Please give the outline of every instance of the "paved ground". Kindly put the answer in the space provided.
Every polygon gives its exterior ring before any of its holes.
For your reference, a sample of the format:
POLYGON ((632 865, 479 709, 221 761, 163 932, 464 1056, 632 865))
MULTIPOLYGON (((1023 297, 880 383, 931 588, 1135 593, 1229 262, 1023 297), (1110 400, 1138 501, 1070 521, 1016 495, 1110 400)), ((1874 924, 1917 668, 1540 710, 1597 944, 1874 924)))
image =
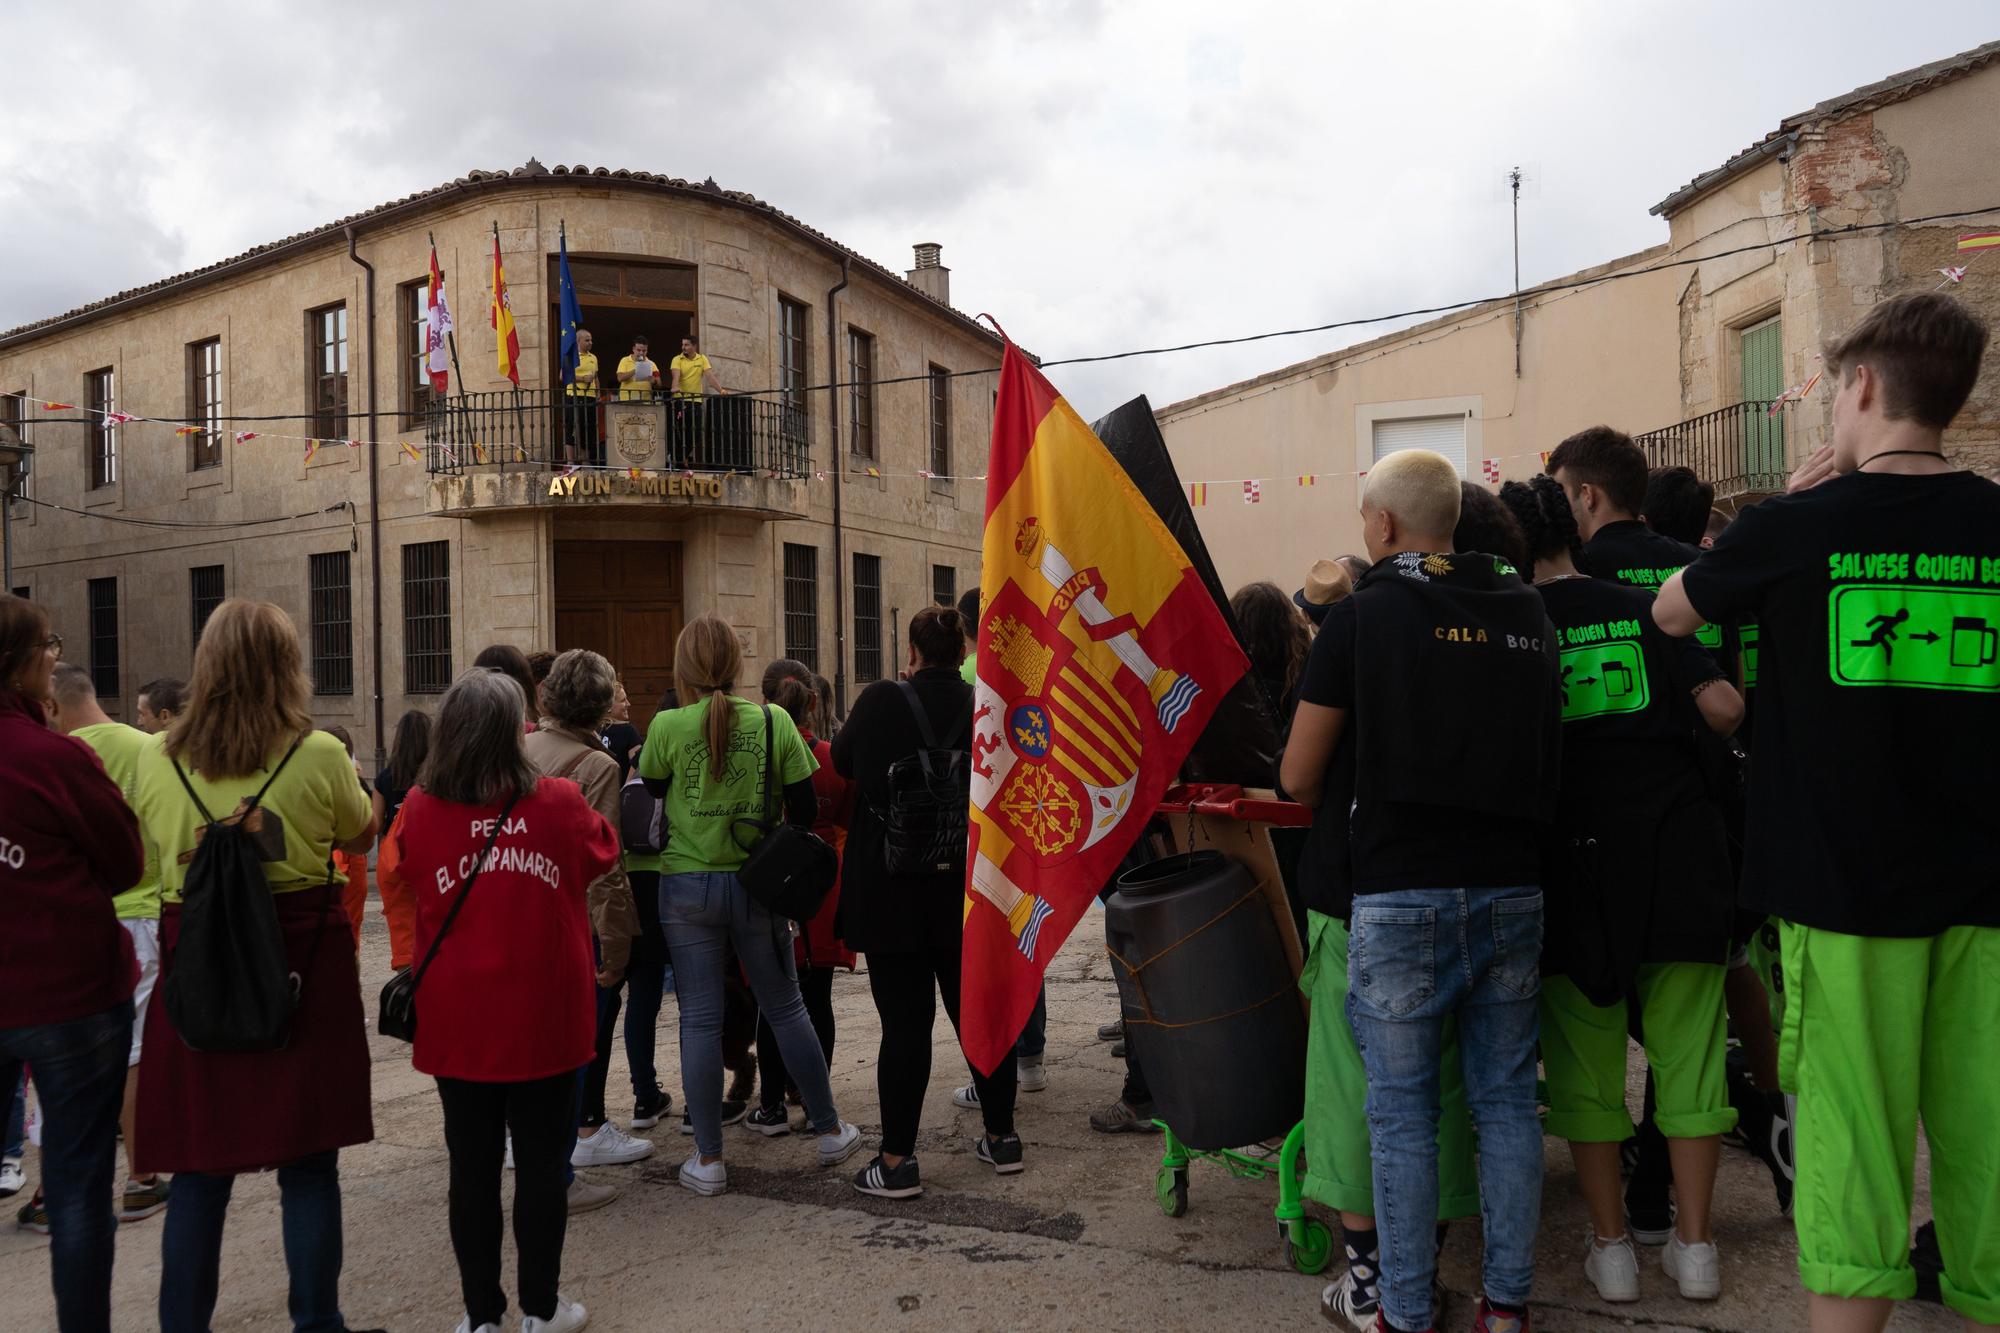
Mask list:
MULTIPOLYGON (((935 1071, 920 1150, 927 1195, 903 1204, 858 1197, 845 1183, 852 1170, 820 1171, 808 1136, 767 1140, 741 1129, 729 1130, 730 1194, 704 1200, 676 1187, 673 1173, 691 1144, 670 1121, 651 1133, 660 1150, 642 1163, 592 1173, 625 1186, 621 1200, 570 1223, 564 1287, 590 1307, 593 1330, 708 1329, 1142 1329, 1320 1325, 1315 1307, 1321 1283, 1287 1268, 1270 1217, 1275 1185, 1239 1180, 1197 1162, 1186 1217, 1166 1219, 1152 1199, 1158 1139, 1092 1134, 1084 1116, 1116 1095, 1122 1070, 1093 1035, 1117 1005, 1093 916, 1051 969, 1048 1091, 1022 1098, 1028 1172, 1000 1181, 970 1155, 980 1118, 949 1103, 964 1066, 940 1017, 935 1071)), ((445 1216, 446 1165, 435 1091, 409 1067, 406 1046, 373 1037, 377 1141, 343 1155, 346 1255, 343 1306, 356 1326, 447 1333, 461 1314, 445 1216)), ((1781 1333, 1805 1329, 1789 1224, 1776 1215, 1765 1170, 1735 1150, 1725 1155, 1717 1224, 1728 1291, 1719 1303, 1682 1303, 1643 1250, 1646 1301, 1616 1310, 1595 1301, 1576 1255, 1586 1224, 1564 1147, 1551 1141, 1537 1297, 1541 1328, 1553 1332, 1616 1328, 1781 1333)), ((287 1327, 275 1179, 240 1181, 233 1206, 216 1328, 278 1330, 287 1327)), ((876 1024, 864 976, 842 974, 833 991, 841 1025, 833 1074, 844 1116, 878 1130, 872 1069, 876 1024)), ((46 1239, 0 1229, 0 1329, 52 1329, 46 1239)), ((121 1229, 115 1319, 118 1329, 150 1329, 159 1272, 159 1220, 121 1229)), ((1443 1267, 1452 1305, 1441 1327, 1465 1328, 1476 1288, 1477 1227, 1456 1228, 1443 1267)), ((364 990, 371 998, 387 972, 387 933, 372 904, 364 938, 364 990)), ((670 999, 659 1039, 661 1064, 679 1107, 677 1040, 670 999)), ((1945 1330, 1958 1325, 1935 1306, 1899 1311, 1896 1330, 1945 1330)), ((613 1114, 630 1115, 622 1045, 612 1072, 613 1114)))

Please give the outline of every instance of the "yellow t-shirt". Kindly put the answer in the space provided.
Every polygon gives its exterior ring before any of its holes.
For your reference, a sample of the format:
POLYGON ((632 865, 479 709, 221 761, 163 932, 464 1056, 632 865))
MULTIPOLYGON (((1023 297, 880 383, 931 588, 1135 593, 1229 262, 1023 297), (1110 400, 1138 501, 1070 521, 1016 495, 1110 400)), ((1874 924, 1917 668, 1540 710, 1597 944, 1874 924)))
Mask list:
MULTIPOLYGON (((369 824, 373 809, 342 743, 328 733, 308 733, 263 797, 260 808, 274 818, 264 821, 271 854, 263 865, 273 893, 296 892, 326 883, 333 844, 353 839, 369 824)), ((163 900, 177 904, 204 821, 177 777, 162 744, 153 743, 139 753, 136 808, 146 840, 157 848, 163 900)), ((287 739, 270 752, 259 772, 241 777, 216 780, 190 772, 187 778, 203 804, 217 819, 226 819, 265 782, 291 742, 287 739)), ((346 883, 336 864, 333 882, 346 883)))
POLYGON ((575 396, 594 395, 599 387, 596 381, 599 372, 598 359, 594 353, 579 353, 577 358, 576 379, 567 386, 568 393, 575 396))
MULTIPOLYGON (((656 382, 649 378, 635 378, 630 380, 620 380, 619 385, 619 396, 621 400, 643 400, 651 398, 656 382)), ((631 375, 636 373, 636 364, 634 358, 628 355, 620 360, 617 370, 620 375, 631 375)), ((654 374, 658 373, 657 363, 653 362, 654 374)))
MULTIPOLYGON (((140 753, 147 748, 158 748, 158 738, 123 723, 108 722, 79 728, 70 735, 86 744, 97 754, 107 773, 122 792, 128 805, 136 806, 135 796, 140 753)), ((145 838, 145 861, 141 878, 133 887, 116 896, 113 907, 120 920, 148 919, 157 920, 161 913, 161 890, 157 852, 151 839, 145 838)))
POLYGON ((674 393, 676 397, 702 397, 704 375, 712 369, 709 359, 698 351, 692 358, 682 355, 674 356, 669 364, 673 374, 674 393))

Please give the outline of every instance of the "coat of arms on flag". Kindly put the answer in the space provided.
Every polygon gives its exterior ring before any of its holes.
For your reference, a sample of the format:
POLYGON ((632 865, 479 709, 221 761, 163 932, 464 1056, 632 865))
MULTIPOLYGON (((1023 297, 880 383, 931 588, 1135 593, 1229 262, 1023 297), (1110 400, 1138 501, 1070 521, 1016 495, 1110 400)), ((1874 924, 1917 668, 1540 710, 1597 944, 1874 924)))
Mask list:
POLYGON ((1245 504, 1255 504, 1261 502, 1261 483, 1257 480, 1244 480, 1243 485, 1243 498, 1245 504))
MULTIPOLYGON (((1220 700, 1249 665, 1211 595, 1176 539, 1109 452, 1039 371, 1009 341, 1003 355, 989 468, 972 732, 971 826, 963 935, 962 1042, 973 1065, 989 1071, 1007 1058, 1034 1003, 1045 967, 1139 834, 1220 700)), ((1194 483, 1190 498, 1198 505, 1204 483, 1194 483)))
POLYGON ((1499 460, 1491 458, 1482 459, 1482 474, 1486 482, 1490 484, 1498 484, 1501 479, 1501 470, 1499 460))

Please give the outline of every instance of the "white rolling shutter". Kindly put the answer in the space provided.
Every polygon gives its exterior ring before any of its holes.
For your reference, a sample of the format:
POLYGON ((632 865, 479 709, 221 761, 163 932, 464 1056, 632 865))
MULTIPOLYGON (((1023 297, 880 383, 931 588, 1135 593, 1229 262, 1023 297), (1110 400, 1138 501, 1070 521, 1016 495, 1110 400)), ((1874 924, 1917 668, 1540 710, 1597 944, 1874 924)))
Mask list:
POLYGON ((1465 476, 1467 467, 1466 418, 1462 415, 1377 420, 1373 424, 1373 459, 1378 462, 1394 452, 1416 448, 1433 450, 1451 460, 1461 476, 1465 476))

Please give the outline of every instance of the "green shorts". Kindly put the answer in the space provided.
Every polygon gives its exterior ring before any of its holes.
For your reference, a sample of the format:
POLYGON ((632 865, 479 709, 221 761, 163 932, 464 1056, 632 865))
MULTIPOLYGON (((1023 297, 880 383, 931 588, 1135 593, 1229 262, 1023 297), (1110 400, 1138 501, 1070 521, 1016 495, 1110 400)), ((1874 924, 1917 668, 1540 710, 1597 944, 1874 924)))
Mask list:
POLYGON ((1942 1290, 1946 1304, 1975 1323, 2000 1323, 2000 1038, 2000 928, 1955 927, 1935 936, 1907 938, 1860 937, 1786 923, 1782 931, 1783 970, 1790 989, 1780 1052, 1785 1087, 1797 1089, 1795 1218, 1802 1284, 1811 1291, 1835 1297, 1908 1299, 1917 1286, 1909 1259, 1915 1144, 1919 1116, 1930 1147, 1931 1202, 1944 1264, 1942 1290))
MULTIPOLYGON (((1304 1195, 1331 1207, 1366 1217, 1375 1215, 1369 1131, 1365 1113, 1367 1083, 1363 1063, 1346 1014, 1349 932, 1345 922, 1308 910, 1307 961, 1299 983, 1312 1004, 1306 1070, 1305 1165, 1304 1195)), ((1439 1137, 1439 1220, 1479 1217, 1479 1201, 1471 1125, 1467 1109, 1454 1027, 1448 1024, 1444 1042, 1439 1137)))
MULTIPOLYGON (((1640 966, 1634 981, 1640 1004, 1646 1056, 1655 1074, 1656 1122, 1662 1134, 1674 1138, 1699 1138, 1724 1133, 1736 1124, 1737 1114, 1728 1101, 1725 1067, 1724 967, 1715 964, 1669 963, 1640 966)), ((1549 1095, 1548 1133, 1573 1142, 1620 1142, 1636 1133, 1626 1101, 1628 1018, 1626 1004, 1594 1006, 1566 976, 1544 977, 1541 998, 1541 1044, 1549 1095)))

